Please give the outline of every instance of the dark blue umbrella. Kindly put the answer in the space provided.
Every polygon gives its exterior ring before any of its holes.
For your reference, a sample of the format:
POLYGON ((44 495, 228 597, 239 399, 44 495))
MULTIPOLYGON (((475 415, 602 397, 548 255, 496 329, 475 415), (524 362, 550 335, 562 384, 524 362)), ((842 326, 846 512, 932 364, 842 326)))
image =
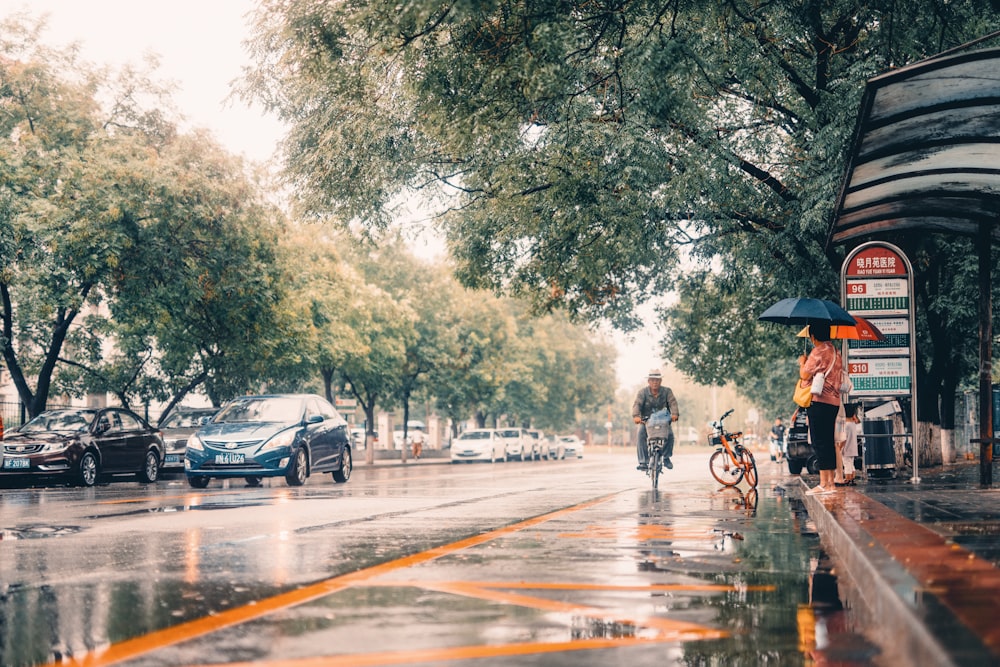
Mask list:
POLYGON ((797 297, 783 299, 766 309, 758 318, 758 320, 789 325, 795 325, 819 323, 838 325, 854 326, 857 322, 849 313, 836 303, 828 300, 804 297, 797 297))

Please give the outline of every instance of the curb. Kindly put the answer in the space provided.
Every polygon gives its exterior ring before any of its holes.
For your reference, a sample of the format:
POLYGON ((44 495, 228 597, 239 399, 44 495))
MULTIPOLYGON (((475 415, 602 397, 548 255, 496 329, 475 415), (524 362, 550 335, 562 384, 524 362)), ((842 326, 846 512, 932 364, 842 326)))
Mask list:
MULTIPOLYGON (((820 499, 803 493, 802 499, 810 516, 815 524, 823 545, 835 558, 841 591, 848 606, 858 612, 865 628, 889 639, 878 643, 892 652, 887 656, 893 663, 934 667, 951 667, 959 664, 928 629, 915 604, 926 594, 919 583, 856 521, 846 513, 833 514, 820 499)), ((865 496, 847 488, 844 495, 853 494, 865 496)), ((809 487, 801 480, 803 491, 809 487)))

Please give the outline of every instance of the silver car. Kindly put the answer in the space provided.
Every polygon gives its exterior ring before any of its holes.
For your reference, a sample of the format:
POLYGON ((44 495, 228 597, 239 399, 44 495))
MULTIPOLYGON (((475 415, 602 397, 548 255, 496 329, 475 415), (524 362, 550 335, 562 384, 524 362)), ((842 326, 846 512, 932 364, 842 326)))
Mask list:
POLYGON ((199 427, 208 422, 217 411, 215 407, 200 408, 178 407, 170 411, 157 425, 161 431, 165 446, 165 455, 162 470, 166 472, 183 472, 186 447, 188 439, 199 427))

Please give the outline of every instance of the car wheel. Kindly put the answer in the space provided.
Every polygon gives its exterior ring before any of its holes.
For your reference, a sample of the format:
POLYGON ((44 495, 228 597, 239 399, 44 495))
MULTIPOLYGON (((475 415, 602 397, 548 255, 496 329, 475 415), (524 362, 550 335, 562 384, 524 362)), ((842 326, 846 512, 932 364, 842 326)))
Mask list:
POLYGON ((249 476, 244 478, 247 486, 252 487, 260 487, 262 483, 262 477, 258 476, 249 476))
POLYGON ((194 477, 188 477, 187 480, 190 486, 197 489, 203 489, 207 487, 210 481, 210 478, 206 476, 198 476, 194 477))
POLYGON ((85 451, 80 460, 78 470, 78 481, 82 486, 91 487, 95 485, 99 474, 99 464, 96 455, 90 451, 85 451))
POLYGON ((819 474, 818 459, 813 455, 808 458, 806 462, 806 467, 809 473, 814 475, 819 474))
POLYGON ((285 476, 286 481, 289 486, 302 486, 305 482, 308 475, 307 463, 305 450, 300 447, 295 451, 285 476))
POLYGON ((143 467, 138 474, 139 480, 143 483, 154 483, 158 480, 160 471, 160 459, 156 450, 151 449, 146 453, 143 467))
POLYGON ((335 482, 340 483, 346 483, 350 478, 353 467, 353 461, 350 447, 345 447, 343 451, 341 468, 338 470, 332 471, 332 476, 335 482))

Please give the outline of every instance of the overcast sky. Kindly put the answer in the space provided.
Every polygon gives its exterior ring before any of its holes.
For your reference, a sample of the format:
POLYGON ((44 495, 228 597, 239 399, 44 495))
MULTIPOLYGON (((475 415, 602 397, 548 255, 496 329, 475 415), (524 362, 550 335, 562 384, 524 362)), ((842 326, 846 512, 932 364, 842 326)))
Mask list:
POLYGON ((0 14, 5 16, 25 8, 34 16, 48 14, 48 27, 42 37, 47 43, 58 46, 79 42, 84 58, 98 64, 141 63, 145 53, 156 53, 161 59, 160 78, 176 83, 175 103, 191 125, 208 128, 227 149, 258 161, 267 161, 272 155, 282 132, 278 123, 258 110, 248 108, 240 101, 226 102, 231 82, 241 75, 241 67, 249 62, 242 42, 248 34, 249 14, 257 3, 253 0, 30 0, 0 0, 0 14))
MULTIPOLYGON (((84 58, 97 64, 140 64, 148 52, 160 56, 160 78, 176 83, 175 104, 191 126, 207 128, 231 151, 261 162, 270 160, 283 131, 278 122, 237 100, 227 102, 231 82, 241 76, 241 69, 249 60, 242 43, 249 33, 249 15, 257 4, 254 0, 53 0, 0 0, 0 17, 26 8, 33 16, 48 14, 48 27, 43 36, 45 42, 56 47, 78 41, 84 58)), ((639 333, 633 342, 614 335, 619 352, 618 375, 621 385, 629 387, 642 384, 648 368, 661 365, 652 330, 639 333)))

